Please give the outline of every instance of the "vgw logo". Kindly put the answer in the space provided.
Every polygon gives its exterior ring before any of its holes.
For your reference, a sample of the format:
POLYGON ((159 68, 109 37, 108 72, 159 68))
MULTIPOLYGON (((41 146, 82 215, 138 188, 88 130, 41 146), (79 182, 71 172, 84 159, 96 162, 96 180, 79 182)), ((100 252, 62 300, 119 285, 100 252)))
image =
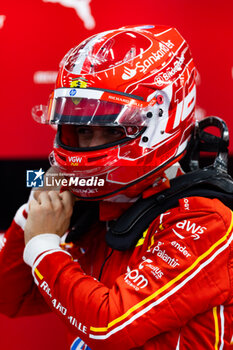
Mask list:
POLYGON ((29 187, 43 187, 44 185, 44 172, 41 167, 40 170, 27 170, 26 177, 26 186, 29 187))

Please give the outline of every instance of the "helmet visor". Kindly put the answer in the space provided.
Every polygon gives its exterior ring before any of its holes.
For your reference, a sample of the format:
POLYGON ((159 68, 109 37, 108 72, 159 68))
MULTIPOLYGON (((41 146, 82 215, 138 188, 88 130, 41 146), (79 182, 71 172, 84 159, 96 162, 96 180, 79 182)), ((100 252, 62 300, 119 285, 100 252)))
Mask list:
POLYGON ((146 114, 147 112, 147 108, 142 108, 140 100, 137 107, 134 99, 125 98, 121 96, 111 95, 120 100, 119 102, 111 102, 102 98, 105 93, 104 91, 95 90, 62 88, 54 91, 54 95, 50 98, 48 106, 42 110, 42 108, 34 107, 33 116, 39 122, 51 124, 64 124, 87 125, 116 126, 146 126, 147 120, 146 114))

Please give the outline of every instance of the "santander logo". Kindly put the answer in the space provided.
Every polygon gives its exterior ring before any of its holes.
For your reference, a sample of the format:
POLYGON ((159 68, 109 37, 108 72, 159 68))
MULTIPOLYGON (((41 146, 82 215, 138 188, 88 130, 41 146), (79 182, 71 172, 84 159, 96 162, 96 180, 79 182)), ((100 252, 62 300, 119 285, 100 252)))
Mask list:
POLYGON ((166 42, 159 43, 159 47, 157 51, 153 52, 151 52, 150 56, 145 59, 145 60, 137 62, 134 69, 130 69, 130 68, 124 66, 124 72, 122 76, 122 80, 126 80, 130 79, 136 75, 137 71, 144 73, 152 66, 156 64, 156 62, 157 62, 166 55, 172 55, 171 50, 174 46, 175 44, 169 40, 166 42))

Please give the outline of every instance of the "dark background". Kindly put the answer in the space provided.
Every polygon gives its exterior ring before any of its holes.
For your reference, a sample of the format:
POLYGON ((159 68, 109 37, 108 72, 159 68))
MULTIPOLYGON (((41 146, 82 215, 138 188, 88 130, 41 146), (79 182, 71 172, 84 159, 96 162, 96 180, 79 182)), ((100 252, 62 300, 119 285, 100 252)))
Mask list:
MULTIPOLYGON (((2 207, 0 211, 0 230, 5 230, 9 226, 12 219, 15 213, 19 206, 27 202, 30 191, 30 188, 26 188, 26 170, 42 169, 45 170, 49 168, 49 161, 45 159, 39 160, 5 160, 1 162, 0 180, 1 188, 1 203, 2 207)), ((233 177, 233 155, 229 159, 229 172, 233 177)), ((208 158, 202 158, 202 165, 206 165, 209 160, 208 158)))

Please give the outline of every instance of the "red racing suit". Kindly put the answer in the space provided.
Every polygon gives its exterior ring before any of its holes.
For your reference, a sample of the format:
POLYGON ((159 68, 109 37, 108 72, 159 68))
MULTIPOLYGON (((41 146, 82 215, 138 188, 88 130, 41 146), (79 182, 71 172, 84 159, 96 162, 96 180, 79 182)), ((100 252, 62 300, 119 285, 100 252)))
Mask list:
POLYGON ((101 350, 109 349, 182 350, 233 349, 231 342, 233 331, 233 290, 232 286, 233 276, 233 216, 231 211, 218 200, 198 197, 179 199, 179 206, 159 215, 144 233, 134 248, 127 251, 112 250, 105 242, 106 223, 99 222, 74 246, 66 250, 60 247, 60 237, 50 234, 39 235, 31 239, 24 250, 23 228, 25 223, 24 208, 19 209, 11 226, 5 236, 6 240, 0 254, 0 312, 12 316, 34 314, 47 311, 48 307, 59 316, 69 328, 69 345, 72 350, 84 349, 101 350))

